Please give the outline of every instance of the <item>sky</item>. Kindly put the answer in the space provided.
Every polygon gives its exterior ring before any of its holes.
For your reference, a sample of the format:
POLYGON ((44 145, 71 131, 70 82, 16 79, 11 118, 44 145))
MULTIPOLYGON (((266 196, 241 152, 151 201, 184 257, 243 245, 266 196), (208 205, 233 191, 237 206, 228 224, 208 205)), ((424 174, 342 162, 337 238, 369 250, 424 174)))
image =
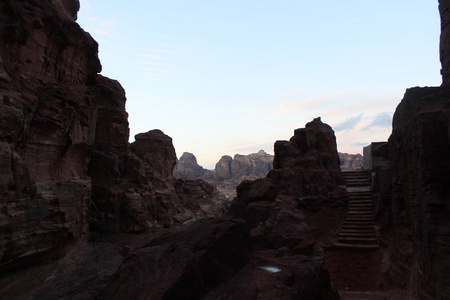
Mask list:
POLYGON ((437 86, 441 84, 439 53, 440 20, 437 1, 421 0, 380 0, 376 1, 336 0, 313 1, 309 0, 132 0, 80 0, 81 4, 77 22, 99 42, 99 56, 103 67, 102 75, 118 80, 126 91, 130 128, 130 142, 134 141, 134 135, 158 128, 171 137, 178 157, 186 151, 194 154, 199 164, 211 170, 223 155, 248 154, 263 150, 273 154, 273 145, 276 140, 289 140, 294 131, 318 116, 335 130, 339 152, 362 154, 362 148, 372 142, 386 141, 391 133, 392 116, 406 89, 415 86, 437 86))

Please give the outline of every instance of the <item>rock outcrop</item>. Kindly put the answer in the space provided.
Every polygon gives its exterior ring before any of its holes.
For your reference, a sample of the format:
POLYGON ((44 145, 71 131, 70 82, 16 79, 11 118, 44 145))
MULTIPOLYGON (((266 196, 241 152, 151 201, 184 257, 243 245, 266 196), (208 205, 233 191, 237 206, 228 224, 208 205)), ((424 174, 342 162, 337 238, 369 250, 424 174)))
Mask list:
POLYGON ((338 229, 346 212, 342 208, 346 206, 346 194, 344 189, 339 186, 345 184, 340 168, 334 133, 330 126, 321 122, 319 117, 301 129, 297 129, 290 141, 276 141, 275 148, 274 169, 269 172, 266 178, 262 178, 254 181, 244 181, 237 187, 237 196, 231 204, 229 214, 246 219, 252 231, 252 236, 263 242, 266 247, 293 254, 303 254, 312 255, 313 249, 317 249, 330 242, 328 239, 333 231, 338 229))
POLYGON ((363 169, 364 165, 363 155, 359 154, 355 154, 341 153, 339 151, 338 155, 339 155, 341 169, 344 171, 351 171, 356 170, 363 169))
POLYGON ((267 153, 263 149, 258 152, 247 155, 236 154, 233 159, 232 157, 224 154, 215 167, 215 171, 214 178, 216 182, 222 182, 229 179, 233 179, 235 181, 242 181, 246 176, 263 177, 272 169, 273 156, 267 153))
POLYGON ((208 171, 198 164, 196 158, 193 154, 188 152, 184 152, 183 154, 177 162, 174 171, 174 176, 178 178, 185 177, 193 180, 202 178, 208 171))

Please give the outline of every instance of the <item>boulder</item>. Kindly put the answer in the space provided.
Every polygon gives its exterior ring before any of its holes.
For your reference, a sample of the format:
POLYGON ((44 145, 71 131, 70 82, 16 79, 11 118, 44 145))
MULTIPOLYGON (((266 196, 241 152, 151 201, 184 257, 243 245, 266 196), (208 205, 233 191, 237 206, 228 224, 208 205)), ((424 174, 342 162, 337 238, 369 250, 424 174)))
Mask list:
POLYGON ((152 238, 149 242, 127 256, 120 267, 117 274, 107 286, 104 294, 103 299, 201 299, 210 291, 222 283, 227 281, 241 269, 248 262, 250 249, 248 229, 242 221, 229 219, 197 222, 169 233, 152 238))

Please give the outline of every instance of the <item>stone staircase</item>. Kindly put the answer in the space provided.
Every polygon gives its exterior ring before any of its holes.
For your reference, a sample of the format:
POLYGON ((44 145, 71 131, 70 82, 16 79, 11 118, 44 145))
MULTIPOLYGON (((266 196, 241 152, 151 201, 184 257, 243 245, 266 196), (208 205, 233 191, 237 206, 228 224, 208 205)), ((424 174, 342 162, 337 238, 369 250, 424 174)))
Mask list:
POLYGON ((361 250, 367 249, 367 250, 379 248, 378 241, 375 234, 374 227, 374 212, 371 191, 371 183, 370 174, 365 171, 348 171, 343 173, 345 180, 346 180, 347 192, 349 196, 349 209, 345 220, 340 230, 337 243, 334 244, 335 247, 341 248, 361 250))

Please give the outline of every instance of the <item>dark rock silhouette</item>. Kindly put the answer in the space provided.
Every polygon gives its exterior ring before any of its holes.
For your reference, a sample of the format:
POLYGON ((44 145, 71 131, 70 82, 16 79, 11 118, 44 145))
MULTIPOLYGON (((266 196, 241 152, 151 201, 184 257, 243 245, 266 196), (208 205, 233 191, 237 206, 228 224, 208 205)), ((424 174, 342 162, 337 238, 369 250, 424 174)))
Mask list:
POLYGON ((346 190, 340 187, 344 182, 340 168, 334 133, 330 126, 321 122, 320 117, 307 124, 305 128, 295 130, 294 135, 290 141, 276 141, 275 148, 274 169, 269 172, 266 178, 262 178, 254 181, 244 181, 237 187, 237 196, 232 202, 229 210, 229 214, 246 219, 252 231, 252 236, 260 240, 265 246, 292 254, 312 254, 313 249, 320 250, 324 244, 332 243, 328 240, 333 230, 337 230, 344 217, 345 213, 341 208, 346 206, 346 190))
POLYGON ((450 292, 448 271, 450 267, 450 223, 448 211, 450 206, 449 198, 450 176, 450 162, 448 158, 450 151, 450 122, 449 57, 450 38, 448 25, 450 21, 449 1, 439 1, 439 8, 441 16, 441 32, 440 51, 443 83, 441 87, 409 88, 394 113, 393 130, 388 142, 389 154, 380 155, 389 159, 389 163, 375 169, 375 187, 378 192, 377 218, 381 225, 379 237, 383 248, 384 263, 383 270, 387 283, 407 290, 410 297, 421 299, 450 299, 450 292))
POLYGON ((450 246, 448 241, 450 224, 448 217, 448 195, 450 164, 447 157, 450 152, 449 127, 449 117, 450 89, 442 87, 440 88, 413 88, 407 90, 403 99, 395 111, 393 122, 393 131, 389 139, 389 148, 390 166, 380 167, 377 171, 377 187, 379 191, 379 220, 381 224, 380 234, 387 263, 384 269, 388 282, 407 289, 411 295, 424 299, 448 299, 450 295, 448 283, 447 269, 450 264, 450 254, 447 250, 450 246))
POLYGON ((450 2, 443 0, 439 0, 439 10, 441 17, 441 25, 440 48, 440 59, 442 67, 441 71, 443 82, 443 86, 447 86, 450 82, 450 27, 448 26, 450 23, 450 16, 449 18, 450 10, 450 2))

